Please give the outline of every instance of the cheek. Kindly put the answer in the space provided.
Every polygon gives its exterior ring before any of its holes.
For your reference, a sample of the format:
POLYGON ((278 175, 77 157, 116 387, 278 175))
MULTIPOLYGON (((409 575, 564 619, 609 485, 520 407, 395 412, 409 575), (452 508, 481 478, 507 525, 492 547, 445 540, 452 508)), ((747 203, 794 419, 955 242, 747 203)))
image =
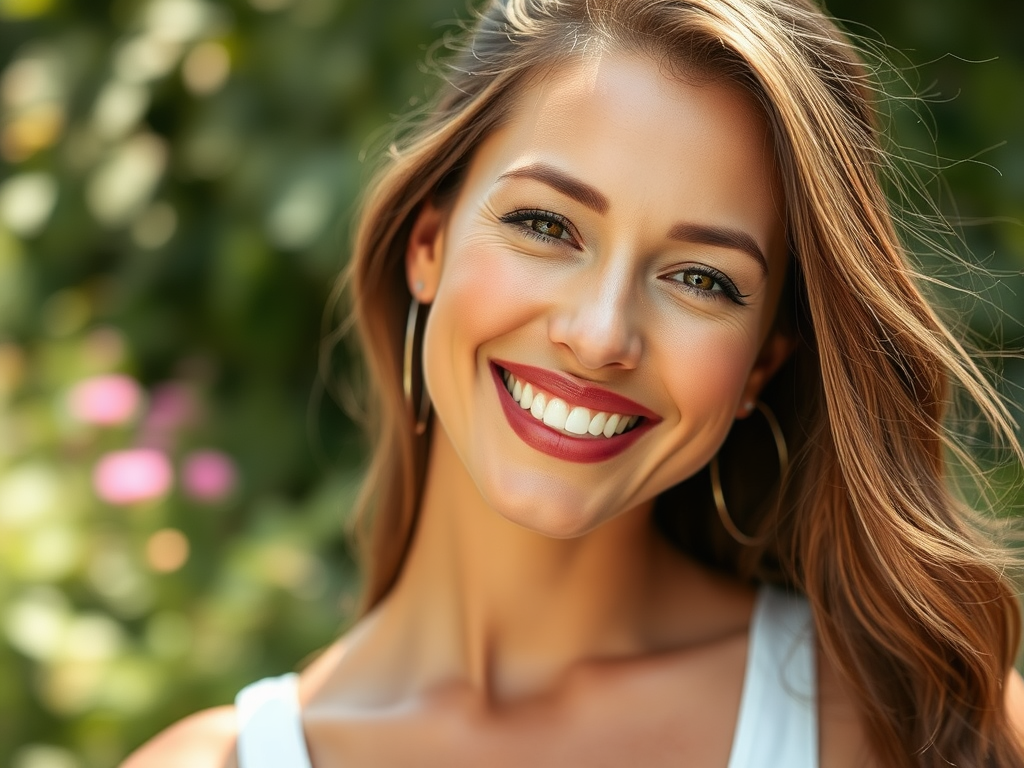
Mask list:
POLYGON ((484 374, 490 375, 482 366, 478 354, 480 347, 489 341, 526 325, 540 304, 530 287, 538 285, 516 263, 523 261, 492 241, 477 238, 465 240, 447 253, 441 278, 425 329, 423 353, 424 375, 438 414, 447 430, 459 429, 461 407, 471 396, 470 388, 484 374))
POLYGON ((543 274, 536 262, 510 251, 507 244, 479 239, 468 241, 449 254, 435 302, 436 308, 448 318, 448 324, 453 335, 468 342, 481 343, 523 325, 545 303, 538 286, 550 285, 551 274, 543 274))
POLYGON ((673 334, 664 338, 659 351, 665 362, 660 368, 664 371, 664 384, 670 397, 676 404, 683 419, 695 426, 708 425, 727 429, 733 419, 757 353, 756 329, 733 323, 701 323, 688 328, 675 329, 673 334))

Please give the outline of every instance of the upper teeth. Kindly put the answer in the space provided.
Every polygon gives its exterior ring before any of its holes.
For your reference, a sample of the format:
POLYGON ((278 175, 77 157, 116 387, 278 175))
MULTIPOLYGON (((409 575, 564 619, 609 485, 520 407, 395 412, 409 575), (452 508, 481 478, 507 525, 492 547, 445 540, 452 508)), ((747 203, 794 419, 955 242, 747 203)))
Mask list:
POLYGON ((570 406, 563 400, 540 390, 532 384, 516 377, 508 371, 503 371, 503 377, 507 389, 515 401, 536 419, 553 428, 577 435, 589 434, 595 436, 602 435, 609 438, 635 426, 640 417, 633 415, 593 411, 583 406, 570 406))

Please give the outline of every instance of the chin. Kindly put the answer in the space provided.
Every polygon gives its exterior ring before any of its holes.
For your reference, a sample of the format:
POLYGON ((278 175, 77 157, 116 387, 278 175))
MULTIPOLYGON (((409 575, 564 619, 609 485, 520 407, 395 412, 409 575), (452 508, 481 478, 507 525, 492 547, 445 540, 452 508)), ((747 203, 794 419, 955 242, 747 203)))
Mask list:
POLYGON ((595 499, 593 489, 575 489, 565 479, 552 476, 543 476, 538 478, 506 477, 482 489, 486 502, 497 514, 516 525, 549 538, 568 539, 581 537, 593 531, 614 515, 614 511, 594 507, 595 499))
POLYGON ((572 539, 581 537, 591 532, 603 522, 575 511, 548 509, 539 509, 535 506, 528 508, 506 509, 499 506, 495 510, 507 520, 519 526, 549 538, 560 539, 572 539))

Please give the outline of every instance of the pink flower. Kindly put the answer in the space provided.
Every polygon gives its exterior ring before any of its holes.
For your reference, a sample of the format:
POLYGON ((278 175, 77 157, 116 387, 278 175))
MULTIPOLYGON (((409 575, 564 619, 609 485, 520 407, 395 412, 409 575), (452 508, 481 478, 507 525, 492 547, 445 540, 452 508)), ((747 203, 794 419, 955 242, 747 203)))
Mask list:
POLYGON ((94 487, 98 496, 105 502, 116 505, 128 505, 161 497, 170 490, 173 479, 173 472, 170 461, 163 452, 143 448, 112 452, 103 456, 96 466, 93 475, 94 487))
POLYGON ((234 461, 224 453, 212 450, 205 450, 192 453, 185 458, 182 470, 182 485, 186 494, 196 500, 204 502, 217 502, 222 500, 234 490, 237 482, 237 470, 234 461))
POLYGON ((112 426, 126 423, 137 413, 142 399, 142 392, 138 383, 128 376, 117 374, 92 377, 78 383, 69 391, 68 404, 71 414, 81 422, 105 426, 112 426))

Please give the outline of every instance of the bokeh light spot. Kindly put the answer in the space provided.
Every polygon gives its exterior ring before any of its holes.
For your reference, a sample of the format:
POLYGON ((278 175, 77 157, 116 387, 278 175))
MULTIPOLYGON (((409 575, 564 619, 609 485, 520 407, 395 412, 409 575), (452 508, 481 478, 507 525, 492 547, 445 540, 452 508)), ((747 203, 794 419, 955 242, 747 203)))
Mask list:
POLYGON ((114 59, 114 68, 120 80, 127 82, 144 82, 162 77, 171 71, 176 64, 181 54, 181 46, 177 43, 149 35, 140 35, 125 42, 119 47, 114 59))
POLYGON ((81 764, 74 754, 67 750, 57 746, 45 744, 28 744, 19 748, 12 758, 11 768, 80 768, 81 764))
POLYGON ((64 595, 54 588, 46 587, 36 587, 27 591, 19 598, 10 603, 4 615, 4 631, 10 645, 27 656, 42 661, 46 661, 56 657, 61 648, 67 628, 71 620, 69 603, 64 595))
POLYGON ((209 41, 197 45, 188 55, 183 63, 182 74, 184 82, 189 91, 196 95, 208 95, 214 93, 222 88, 230 73, 230 56, 224 45, 217 42, 209 41))
POLYGON ((179 570, 185 563, 189 557, 190 547, 187 537, 179 530, 172 528, 166 528, 158 531, 150 536, 146 544, 146 555, 147 561, 153 570, 160 573, 169 573, 179 570))
POLYGON ((47 14, 54 8, 54 0, 0 0, 0 17, 15 20, 26 20, 36 18, 47 14))
POLYGON ((186 494, 194 499, 205 502, 218 502, 229 496, 236 487, 237 479, 237 470, 234 461, 227 455, 218 451, 206 450, 192 453, 185 458, 182 470, 182 486, 186 494))
POLYGON ((178 219, 176 210, 169 203, 161 201, 154 204, 138 217, 132 225, 131 234, 134 242, 142 248, 149 250, 154 250, 163 246, 173 237, 177 227, 178 219))
POLYGON ((281 197, 271 211, 268 220, 268 232, 273 242, 279 247, 286 249, 300 249, 309 246, 324 229, 329 222, 333 203, 331 190, 325 180, 312 174, 308 174, 287 187, 281 197))
POLYGON ((30 172, 11 177, 0 186, 0 219, 16 234, 22 237, 30 237, 40 232, 50 217, 57 199, 58 186, 53 176, 40 172, 30 172))
POLYGON ((115 139, 124 135, 137 125, 148 107, 150 99, 149 91, 141 85, 118 81, 114 81, 107 84, 99 94, 93 108, 92 121, 95 131, 101 136, 108 139, 115 139))
POLYGON ((11 342, 0 342, 0 404, 18 390, 25 376, 26 366, 25 355, 21 347, 11 342))
POLYGON ((57 472, 50 465, 38 462, 31 462, 7 469, 0 476, 0 527, 22 528, 33 525, 58 509, 60 495, 60 479, 57 472))
POLYGON ((82 661, 103 661, 113 659, 120 654, 125 644, 124 634, 120 624, 106 615, 89 613, 75 617, 68 627, 62 649, 62 656, 67 659, 82 661))
POLYGON ((127 344, 123 333, 117 328, 110 326, 100 326, 90 331, 83 341, 82 350, 84 361, 88 367, 94 370, 109 370, 121 364, 125 359, 127 348, 127 344))
POLYGON ((90 210, 99 222, 110 227, 120 226, 128 222, 146 206, 154 188, 162 176, 167 159, 167 146, 161 138, 150 134, 140 134, 126 141, 111 158, 96 171, 87 186, 86 197, 90 210))
POLYGON ((173 472, 170 461, 163 452, 152 449, 140 448, 107 453, 96 466, 93 476, 94 487, 100 499, 114 505, 128 505, 160 498, 170 490, 173 479, 173 472))
POLYGON ((78 383, 70 390, 67 401, 70 414, 80 422, 103 426, 115 426, 127 423, 138 413, 142 398, 141 386, 129 376, 118 374, 91 377, 78 383))
POLYGON ((213 9, 207 4, 198 0, 154 0, 150 3, 146 17, 146 25, 152 34, 169 41, 182 42, 198 37, 211 27, 216 19, 213 9))
POLYGON ((24 109, 4 127, 0 137, 0 151, 6 161, 14 163, 24 161, 37 152, 54 144, 59 137, 64 126, 65 116, 63 107, 56 103, 39 103, 24 109))

